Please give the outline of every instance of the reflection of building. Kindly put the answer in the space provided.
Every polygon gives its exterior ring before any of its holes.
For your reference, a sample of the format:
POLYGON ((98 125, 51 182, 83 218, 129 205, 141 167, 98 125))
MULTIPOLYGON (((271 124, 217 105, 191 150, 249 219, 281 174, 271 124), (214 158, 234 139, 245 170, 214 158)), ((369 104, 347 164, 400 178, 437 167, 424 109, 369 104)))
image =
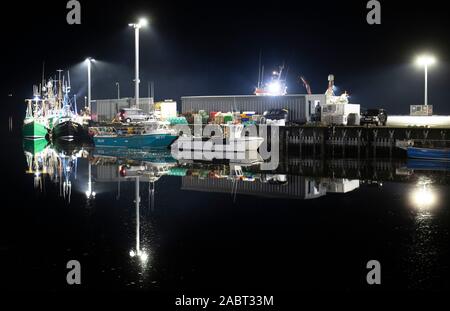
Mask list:
POLYGON ((347 193, 352 191, 360 187, 360 181, 358 180, 352 180, 341 178, 329 179, 325 178, 321 180, 326 186, 327 192, 332 193, 347 193))
POLYGON ((283 182, 277 180, 271 179, 266 182, 260 181, 239 181, 221 178, 203 179, 191 176, 186 176, 182 177, 182 190, 227 193, 232 193, 243 194, 267 197, 276 197, 290 199, 311 199, 320 197, 326 194, 326 188, 321 184, 312 179, 310 179, 300 176, 288 175, 283 182))

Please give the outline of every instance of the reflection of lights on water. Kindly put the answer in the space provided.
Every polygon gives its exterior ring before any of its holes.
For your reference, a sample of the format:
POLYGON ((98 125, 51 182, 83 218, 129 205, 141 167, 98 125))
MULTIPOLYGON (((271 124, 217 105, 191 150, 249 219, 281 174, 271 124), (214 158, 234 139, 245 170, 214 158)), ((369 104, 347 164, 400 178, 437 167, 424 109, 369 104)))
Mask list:
POLYGON ((131 250, 129 254, 131 258, 138 257, 141 262, 141 263, 145 264, 148 260, 149 257, 148 253, 144 250, 138 250, 137 252, 133 250, 131 250))
POLYGON ((420 210, 429 210, 433 208, 436 204, 438 200, 437 195, 430 185, 430 181, 426 180, 420 180, 418 184, 412 191, 410 195, 411 201, 416 208, 420 210))
POLYGON ((95 198, 96 194, 96 192, 90 191, 89 190, 85 192, 86 196, 88 199, 91 198, 95 198))
POLYGON ((435 204, 436 200, 435 194, 431 191, 431 189, 424 187, 423 187, 418 190, 416 190, 413 194, 413 199, 415 204, 420 207, 421 206, 431 206, 435 204))

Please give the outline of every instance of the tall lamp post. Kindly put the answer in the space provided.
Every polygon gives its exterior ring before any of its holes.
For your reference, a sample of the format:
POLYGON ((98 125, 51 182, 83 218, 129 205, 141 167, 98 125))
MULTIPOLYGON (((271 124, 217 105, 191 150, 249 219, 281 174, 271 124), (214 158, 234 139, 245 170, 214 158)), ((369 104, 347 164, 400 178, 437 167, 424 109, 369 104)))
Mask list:
POLYGON ((89 111, 90 114, 91 112, 91 63, 95 60, 90 57, 89 57, 86 59, 88 71, 88 90, 87 103, 89 111))
POLYGON ((137 108, 139 105, 139 82, 140 84, 139 75, 139 32, 140 28, 147 26, 148 22, 146 19, 142 18, 140 19, 139 19, 138 23, 130 23, 129 26, 134 28, 135 30, 135 104, 137 108))
POLYGON ((117 98, 119 101, 120 97, 120 83, 118 82, 114 83, 116 84, 117 90, 117 98))
POLYGON ((435 64, 436 60, 434 56, 428 55, 422 55, 417 58, 416 63, 419 66, 424 67, 425 81, 425 87, 424 100, 425 98, 424 105, 427 106, 428 104, 428 66, 435 64))

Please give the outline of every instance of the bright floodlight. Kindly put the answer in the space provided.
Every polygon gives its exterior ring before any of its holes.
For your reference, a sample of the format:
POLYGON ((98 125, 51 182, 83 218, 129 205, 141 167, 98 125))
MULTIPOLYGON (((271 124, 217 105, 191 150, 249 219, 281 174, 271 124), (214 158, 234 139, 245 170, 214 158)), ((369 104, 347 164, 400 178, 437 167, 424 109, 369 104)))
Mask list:
POLYGON ((416 64, 420 66, 427 66, 435 64, 436 60, 434 56, 428 55, 420 55, 416 60, 416 64))
POLYGON ((269 82, 268 89, 269 93, 275 95, 280 94, 281 92, 281 85, 279 81, 274 81, 270 83, 269 82))
POLYGON ((140 26, 138 27, 146 27, 148 24, 148 20, 144 18, 140 18, 139 21, 138 25, 140 26))

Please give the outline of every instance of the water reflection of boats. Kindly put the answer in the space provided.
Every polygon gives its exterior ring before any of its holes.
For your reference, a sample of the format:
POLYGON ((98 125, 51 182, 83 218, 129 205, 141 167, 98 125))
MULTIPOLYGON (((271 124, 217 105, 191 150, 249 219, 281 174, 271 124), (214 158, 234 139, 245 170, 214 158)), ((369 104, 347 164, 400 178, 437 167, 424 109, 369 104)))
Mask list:
POLYGON ((228 163, 232 163, 244 165, 253 165, 263 163, 264 161, 260 154, 254 151, 234 152, 227 152, 223 153, 219 152, 215 152, 212 157, 205 155, 208 153, 200 152, 196 152, 192 153, 189 151, 187 152, 176 149, 172 149, 171 153, 176 160, 180 163, 193 163, 197 162, 210 163, 221 163, 219 162, 228 163))
POLYGON ((23 145, 24 151, 29 153, 33 155, 41 152, 48 146, 49 142, 45 139, 32 139, 24 138, 23 143, 23 145))
POLYGON ((45 176, 47 176, 53 184, 58 184, 61 196, 68 199, 70 201, 72 186, 72 176, 77 174, 78 160, 79 158, 87 156, 87 151, 78 145, 70 144, 64 144, 52 145, 47 142, 46 144, 38 144, 36 140, 32 141, 24 139, 24 151, 28 167, 26 172, 34 175, 34 184, 37 189, 43 190, 44 180, 45 176))
POLYGON ((415 147, 408 147, 407 150, 407 154, 409 158, 422 159, 434 160, 439 161, 450 161, 450 148, 435 148, 415 147))
POLYGON ((115 161, 122 161, 126 160, 141 161, 157 163, 176 163, 176 159, 172 157, 171 153, 168 151, 156 151, 152 149, 148 148, 132 149, 112 148, 108 148, 96 147, 92 153, 94 157, 101 158, 109 158, 115 161))
POLYGON ((438 171, 449 171, 450 169, 450 162, 448 161, 434 161, 430 160, 412 159, 408 159, 407 164, 407 168, 410 169, 417 170, 438 171))

